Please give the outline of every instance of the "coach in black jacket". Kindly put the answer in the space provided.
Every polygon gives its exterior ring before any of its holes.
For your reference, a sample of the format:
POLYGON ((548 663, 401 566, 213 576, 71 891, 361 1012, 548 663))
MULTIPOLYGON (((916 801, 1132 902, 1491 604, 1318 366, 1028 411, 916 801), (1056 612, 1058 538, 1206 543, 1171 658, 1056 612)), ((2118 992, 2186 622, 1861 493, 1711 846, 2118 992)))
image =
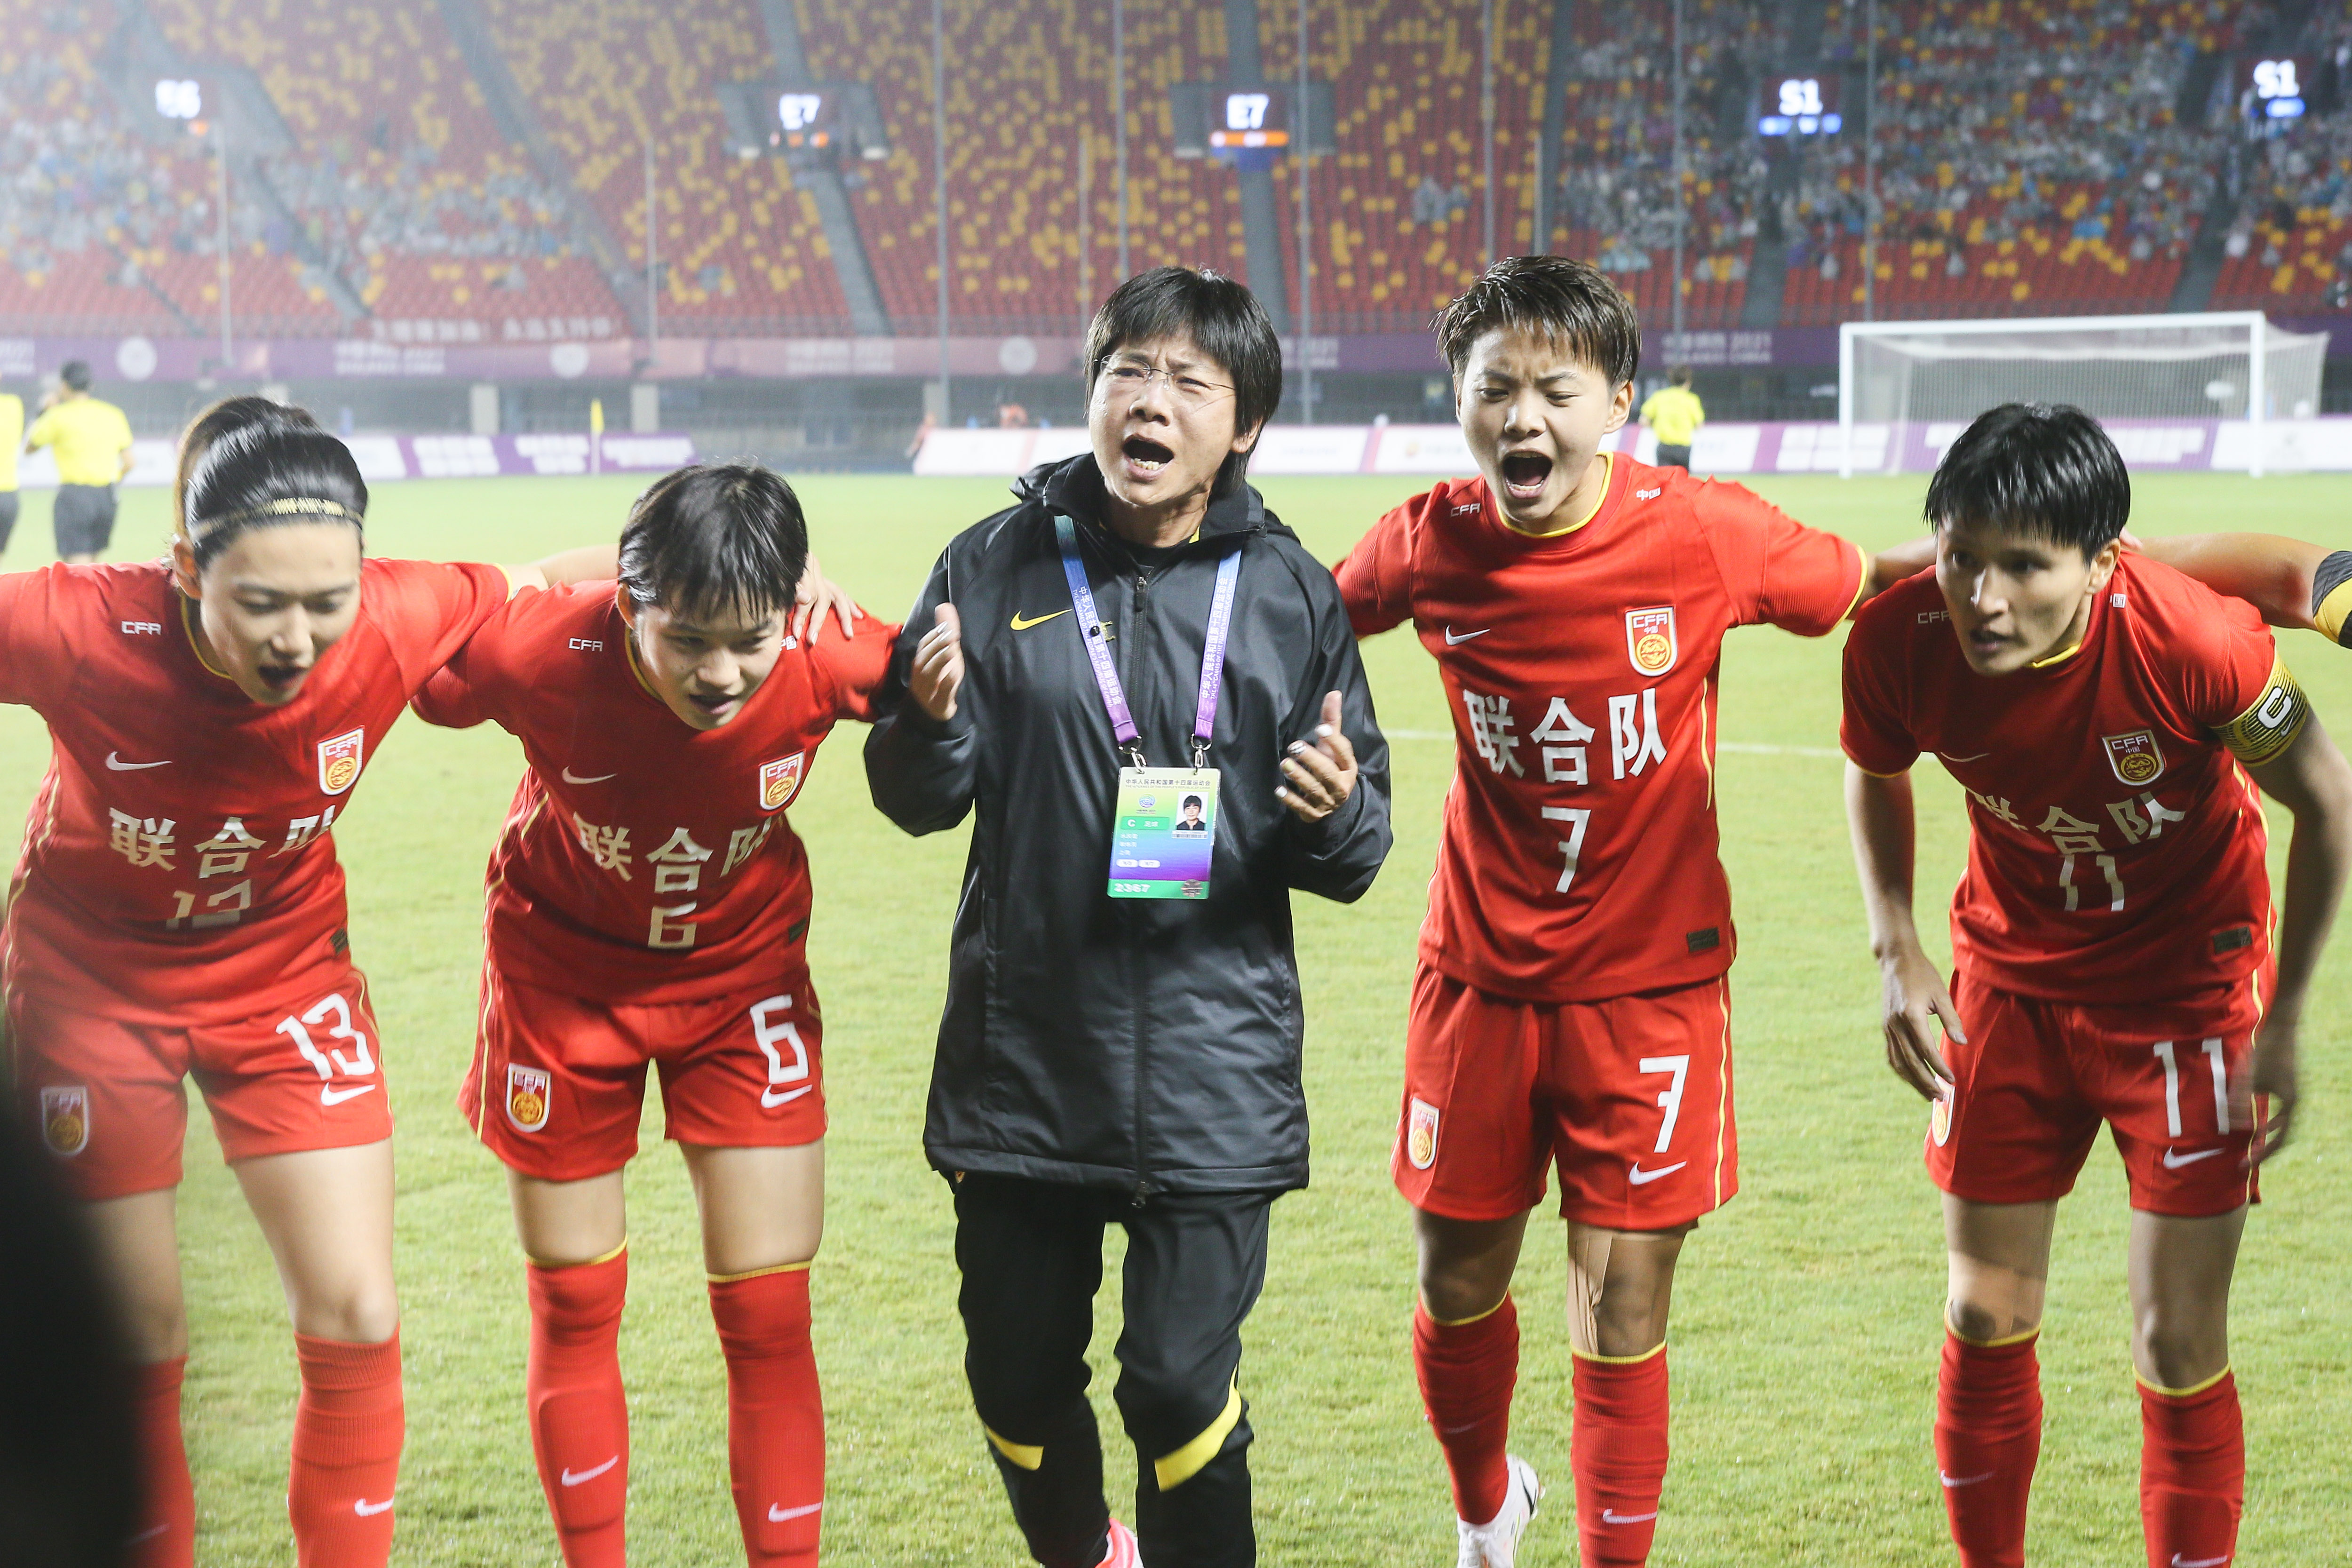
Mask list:
POLYGON ((1130 1563, 1134 1542, 1108 1515, 1084 1360, 1107 1223, 1129 1232, 1118 1401, 1139 1457, 1137 1520, 1146 1562, 1203 1568, 1254 1563, 1238 1331, 1262 1284, 1271 1200, 1307 1180, 1307 1126, 1299 1068, 1304 1027, 1288 899, 1295 889, 1348 902, 1367 890, 1391 846, 1386 754, 1336 583, 1242 479, 1249 449, 1280 396, 1280 347, 1249 291, 1213 274, 1164 267, 1123 284, 1094 321, 1087 345, 1092 453, 1032 472, 1014 488, 1020 503, 962 533, 941 557, 908 623, 865 754, 875 803, 909 833, 947 829, 975 811, 925 1133, 929 1158, 955 1182, 968 1367, 979 1412, 1034 1556, 1050 1568, 1130 1563), (1191 767, 1221 563, 1238 553, 1222 676, 1204 764, 1219 772, 1204 898, 1115 899, 1108 894, 1123 752, 1114 723, 1123 694, 1145 764, 1191 767), (1066 573, 1064 533, 1092 595, 1093 624, 1066 573), (1087 641, 1095 622, 1116 679, 1100 681, 1087 641))

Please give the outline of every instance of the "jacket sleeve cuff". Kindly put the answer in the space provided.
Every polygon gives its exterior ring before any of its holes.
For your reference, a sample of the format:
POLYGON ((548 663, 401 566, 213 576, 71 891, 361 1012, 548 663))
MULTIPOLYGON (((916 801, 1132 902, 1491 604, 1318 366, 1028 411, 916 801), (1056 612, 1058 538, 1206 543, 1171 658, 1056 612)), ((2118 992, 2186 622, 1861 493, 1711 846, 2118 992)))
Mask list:
POLYGON ((935 720, 910 691, 902 697, 897 716, 904 726, 929 741, 948 742, 961 739, 971 732, 971 709, 968 701, 959 703, 956 712, 946 721, 935 720))
POLYGON ((1291 815, 1288 826, 1296 839, 1310 853, 1319 854, 1351 836, 1363 808, 1362 803, 1366 791, 1360 776, 1349 797, 1326 817, 1309 824, 1291 815))

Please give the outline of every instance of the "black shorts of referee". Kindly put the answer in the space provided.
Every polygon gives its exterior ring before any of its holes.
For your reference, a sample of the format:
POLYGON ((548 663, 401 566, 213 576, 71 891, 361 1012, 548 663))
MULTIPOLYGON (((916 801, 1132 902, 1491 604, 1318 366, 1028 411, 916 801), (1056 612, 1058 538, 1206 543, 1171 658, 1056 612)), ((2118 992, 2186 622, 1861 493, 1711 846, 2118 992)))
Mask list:
POLYGON ((105 552, 110 542, 117 512, 116 490, 110 486, 60 484, 53 507, 53 521, 57 552, 60 557, 94 556, 105 552))
POLYGON ((0 492, 0 552, 5 552, 19 513, 19 493, 13 489, 0 492))
POLYGON ((1661 443, 1655 448, 1655 467, 1675 467, 1689 471, 1692 448, 1689 444, 1675 445, 1661 443))

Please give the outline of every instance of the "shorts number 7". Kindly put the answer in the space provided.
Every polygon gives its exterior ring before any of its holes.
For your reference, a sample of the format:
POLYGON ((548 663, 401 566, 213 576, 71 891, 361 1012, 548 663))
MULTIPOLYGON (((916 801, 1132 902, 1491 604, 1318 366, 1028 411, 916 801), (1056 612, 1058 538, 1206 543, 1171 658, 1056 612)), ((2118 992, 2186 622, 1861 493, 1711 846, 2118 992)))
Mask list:
POLYGON ((1645 1076, 1671 1072, 1673 1079, 1669 1088, 1658 1094, 1656 1103, 1664 1112, 1660 1133, 1653 1152, 1663 1153, 1668 1152, 1685 1088, 1690 1056, 1686 1054, 1639 1058, 1639 1071, 1645 1076))

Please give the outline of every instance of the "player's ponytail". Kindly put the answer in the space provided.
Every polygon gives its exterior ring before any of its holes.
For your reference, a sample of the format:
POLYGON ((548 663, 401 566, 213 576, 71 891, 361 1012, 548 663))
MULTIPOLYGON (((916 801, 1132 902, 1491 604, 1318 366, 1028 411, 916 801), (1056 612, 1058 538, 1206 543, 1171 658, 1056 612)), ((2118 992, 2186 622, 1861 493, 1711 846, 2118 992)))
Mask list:
POLYGON ((300 419, 258 418, 228 428, 210 442, 187 476, 182 512, 182 536, 200 572, 236 539, 252 528, 339 521, 362 531, 369 491, 352 454, 343 443, 316 426, 305 415, 300 419))
POLYGON ((198 414, 181 437, 173 493, 172 523, 174 539, 194 549, 188 527, 187 498, 191 476, 215 443, 229 432, 253 425, 277 423, 295 427, 317 428, 314 418, 307 410, 255 395, 238 395, 216 401, 198 414))
POLYGON ((800 500, 783 478, 752 461, 695 465, 663 476, 635 501, 620 538, 618 576, 624 591, 640 606, 662 605, 689 616, 731 613, 756 616, 788 609, 794 602, 809 551, 805 521, 800 500))

